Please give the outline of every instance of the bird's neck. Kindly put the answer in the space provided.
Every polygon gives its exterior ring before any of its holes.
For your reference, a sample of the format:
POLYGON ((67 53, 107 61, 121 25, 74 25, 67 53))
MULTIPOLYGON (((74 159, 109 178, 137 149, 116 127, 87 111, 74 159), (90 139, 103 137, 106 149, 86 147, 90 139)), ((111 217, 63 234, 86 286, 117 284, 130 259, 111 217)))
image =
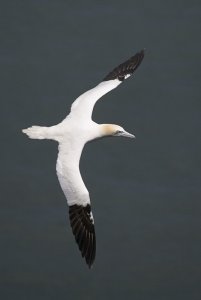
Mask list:
POLYGON ((100 136, 101 134, 100 138, 101 137, 112 136, 114 134, 115 130, 114 127, 116 126, 113 124, 101 124, 102 125, 99 125, 100 136))

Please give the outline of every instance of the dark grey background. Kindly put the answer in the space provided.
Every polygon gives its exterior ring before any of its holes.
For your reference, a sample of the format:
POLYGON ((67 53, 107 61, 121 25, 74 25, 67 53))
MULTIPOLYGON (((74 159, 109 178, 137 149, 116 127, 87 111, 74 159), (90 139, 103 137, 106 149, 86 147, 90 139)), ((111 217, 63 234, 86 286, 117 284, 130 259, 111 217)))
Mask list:
POLYGON ((147 300, 180 299, 201 299, 201 222, 200 215, 201 185, 201 122, 200 113, 201 107, 200 88, 201 32, 200 28, 201 0, 181 1, 138 0, 132 1, 50 1, 44 0, 22 1, 0 1, 1 27, 1 87, 0 91, 1 107, 1 193, 0 228, 1 234, 0 299, 40 300, 49 299, 130 299, 147 300), (70 229, 66 201, 58 183, 55 171, 57 144, 50 141, 29 140, 21 133, 21 129, 33 125, 53 125, 63 119, 68 112, 72 101, 81 93, 94 86, 114 67, 142 48, 146 48, 146 57, 134 76, 97 103, 93 117, 98 123, 117 123, 136 135, 136 140, 108 139, 97 141, 86 146, 81 161, 81 171, 91 196, 96 225, 97 241, 97 256, 93 269, 89 270, 81 258, 70 229))

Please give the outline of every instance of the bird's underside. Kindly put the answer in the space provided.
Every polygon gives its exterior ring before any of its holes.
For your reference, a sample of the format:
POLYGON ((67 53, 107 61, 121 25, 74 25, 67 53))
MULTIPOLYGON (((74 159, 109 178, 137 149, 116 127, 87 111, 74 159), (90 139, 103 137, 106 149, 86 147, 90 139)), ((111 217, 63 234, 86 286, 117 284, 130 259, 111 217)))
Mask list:
MULTIPOLYGON (((77 125, 82 119, 83 124, 88 122, 92 124, 91 117, 94 105, 98 99, 111 90, 115 88, 135 71, 141 63, 144 57, 144 51, 142 50, 114 69, 105 77, 101 83, 94 88, 88 91, 76 99, 72 105, 70 115, 64 121, 57 125, 50 127, 33 126, 23 130, 30 138, 43 139, 53 139, 59 142, 59 151, 57 163, 57 174, 62 189, 67 199, 69 207, 69 215, 71 227, 80 251, 82 255, 85 259, 88 266, 91 267, 95 259, 96 253, 96 240, 93 215, 92 216, 89 194, 80 174, 79 165, 80 156, 84 145, 87 141, 96 137, 92 135, 90 137, 86 135, 86 140, 82 141, 82 146, 79 146, 79 141, 77 145, 75 141, 79 140, 79 132, 77 134, 77 125), (64 141, 69 135, 69 139, 66 143, 64 141), (66 134, 65 127, 67 127, 68 135, 66 134), (74 120, 71 124, 69 120, 74 120)), ((132 135, 124 131, 124 136, 128 136, 131 137, 132 135)), ((93 122, 95 130, 99 125, 93 122)), ((120 134, 121 130, 117 130, 116 135, 120 134)), ((83 139, 83 134, 81 133, 80 139, 83 139)), ((108 133, 102 136, 112 135, 108 133)))

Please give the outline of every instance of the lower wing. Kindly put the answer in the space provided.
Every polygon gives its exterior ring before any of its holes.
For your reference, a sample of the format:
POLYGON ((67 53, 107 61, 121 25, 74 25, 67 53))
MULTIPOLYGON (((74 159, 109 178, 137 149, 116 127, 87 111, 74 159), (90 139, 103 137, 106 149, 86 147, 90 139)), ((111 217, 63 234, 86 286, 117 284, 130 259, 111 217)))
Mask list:
POLYGON ((79 169, 79 165, 72 164, 74 157, 70 154, 66 158, 66 153, 62 153, 60 150, 57 162, 57 175, 62 189, 66 197, 69 208, 69 214, 70 222, 74 236, 82 255, 85 259, 90 269, 95 259, 96 251, 96 240, 94 222, 93 216, 91 210, 90 198, 88 191, 85 186, 80 173, 79 169))

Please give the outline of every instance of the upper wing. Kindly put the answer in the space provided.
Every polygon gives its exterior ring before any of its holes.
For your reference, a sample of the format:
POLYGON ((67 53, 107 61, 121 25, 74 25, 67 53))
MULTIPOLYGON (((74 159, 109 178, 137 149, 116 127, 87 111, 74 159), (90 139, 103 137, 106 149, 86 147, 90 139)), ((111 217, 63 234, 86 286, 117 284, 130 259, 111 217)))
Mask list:
POLYGON ((69 150, 71 151, 65 150, 71 145, 65 145, 64 148, 60 147, 57 163, 57 173, 60 184, 63 191, 67 199, 69 207, 69 212, 70 222, 75 239, 78 245, 82 255, 85 259, 89 267, 91 267, 95 259, 96 249, 96 239, 95 232, 94 221, 91 209, 89 194, 85 186, 80 173, 79 168, 79 158, 82 148, 78 146, 75 151, 69 150))
POLYGON ((74 101, 71 107, 71 115, 80 118, 84 117, 85 118, 91 118, 93 108, 97 100, 110 91, 115 88, 132 74, 138 67, 142 61, 144 57, 144 50, 137 53, 128 60, 121 64, 112 71, 104 78, 102 82, 95 87, 81 95, 74 101))

